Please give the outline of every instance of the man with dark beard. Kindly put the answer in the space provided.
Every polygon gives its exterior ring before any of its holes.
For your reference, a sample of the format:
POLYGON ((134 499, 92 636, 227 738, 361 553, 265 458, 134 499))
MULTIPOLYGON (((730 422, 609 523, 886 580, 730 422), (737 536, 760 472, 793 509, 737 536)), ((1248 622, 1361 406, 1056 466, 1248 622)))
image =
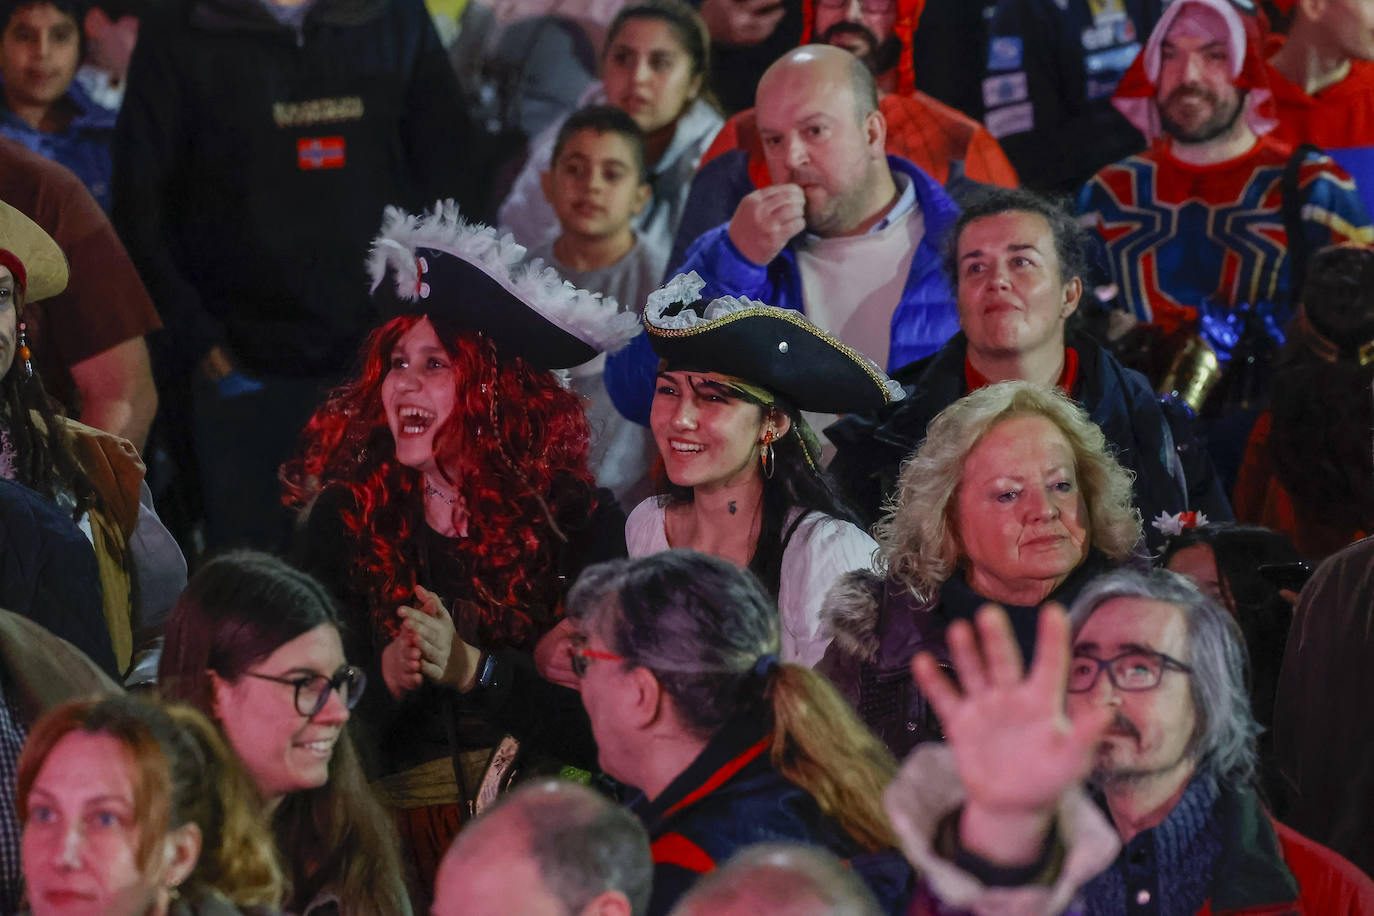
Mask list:
MULTIPOLYGON (((1228 0, 1177 0, 1167 9, 1114 95, 1114 105, 1152 141, 1149 149, 1100 170, 1084 187, 1077 200, 1084 222, 1102 234, 1111 276, 1127 314, 1118 329, 1137 321, 1158 323, 1166 333, 1198 325, 1200 312, 1224 323, 1228 312, 1248 308, 1261 322, 1281 329, 1291 316, 1298 277, 1309 254, 1329 244, 1374 239, 1369 217, 1349 175, 1324 154, 1298 154, 1271 134, 1277 123, 1256 17, 1228 0)), ((1230 355, 1222 338, 1207 337, 1224 362, 1230 355)))

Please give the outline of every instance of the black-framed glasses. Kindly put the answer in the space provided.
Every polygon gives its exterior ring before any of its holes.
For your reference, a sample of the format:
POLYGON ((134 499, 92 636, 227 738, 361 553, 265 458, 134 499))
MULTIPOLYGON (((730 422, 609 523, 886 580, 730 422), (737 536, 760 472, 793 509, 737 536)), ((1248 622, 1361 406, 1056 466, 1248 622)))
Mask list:
POLYGON ((1103 659, 1088 655, 1076 655, 1071 659, 1067 690, 1071 693, 1083 693, 1092 690, 1101 672, 1105 671, 1112 685, 1119 691, 1128 692, 1148 691, 1158 686, 1166 670, 1174 670, 1188 675, 1193 671, 1189 666, 1163 653, 1144 650, 1132 650, 1108 659, 1103 659))
POLYGON ((296 710, 300 715, 309 718, 319 713, 327 704, 331 691, 338 693, 345 707, 350 710, 356 706, 366 686, 366 676, 364 671, 351 665, 343 665, 328 677, 321 674, 309 674, 291 678, 279 677, 250 672, 245 673, 250 677, 294 687, 294 701, 296 710))

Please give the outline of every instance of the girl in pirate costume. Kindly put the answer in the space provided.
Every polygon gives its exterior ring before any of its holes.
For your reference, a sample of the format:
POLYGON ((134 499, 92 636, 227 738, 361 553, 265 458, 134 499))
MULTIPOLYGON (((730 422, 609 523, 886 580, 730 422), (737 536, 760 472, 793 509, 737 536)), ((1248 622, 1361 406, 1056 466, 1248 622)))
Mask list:
POLYGON ((820 631, 820 603, 831 585, 843 572, 870 567, 877 544, 859 527, 820 468, 820 444, 801 412, 841 413, 871 410, 904 396, 902 389, 870 361, 810 324, 801 314, 742 298, 699 299, 704 282, 694 273, 679 276, 650 297, 642 319, 660 363, 650 425, 664 464, 667 492, 640 504, 627 519, 626 539, 631 557, 682 546, 719 556, 754 572, 780 606, 782 629, 782 660, 810 666, 820 660, 830 639, 820 631))
MULTIPOLYGON (((358 376, 332 393, 306 426, 299 456, 283 468, 287 503, 307 510, 297 541, 296 561, 335 591, 345 612, 347 657, 379 688, 365 695, 354 716, 364 730, 359 741, 382 799, 395 809, 420 890, 431 888, 438 861, 461 823, 485 802, 495 770, 508 762, 510 743, 483 706, 497 690, 459 695, 481 681, 479 649, 525 665, 537 640, 554 625, 566 589, 585 565, 624 554, 623 515, 608 493, 595 491, 586 464, 589 432, 580 400, 549 370, 574 366, 623 343, 638 330, 634 314, 620 314, 615 303, 567 285, 539 264, 521 265, 524 249, 488 228, 464 223, 451 203, 419 218, 390 209, 369 261, 375 299, 389 319, 364 343, 358 376)), ((525 760, 565 737, 522 734, 525 760)), ((589 737, 585 722, 560 720, 547 725, 589 737)))

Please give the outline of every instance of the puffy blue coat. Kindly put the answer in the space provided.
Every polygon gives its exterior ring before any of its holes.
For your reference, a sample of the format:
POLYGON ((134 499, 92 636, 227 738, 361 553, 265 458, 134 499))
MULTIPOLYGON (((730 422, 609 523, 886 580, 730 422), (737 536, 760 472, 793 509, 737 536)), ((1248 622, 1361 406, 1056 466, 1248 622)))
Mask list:
MULTIPOLYGON (((892 316, 888 367, 899 367, 937 351, 959 328, 956 302, 942 268, 941 247, 960 210, 940 185, 912 163, 899 157, 888 156, 889 167, 911 179, 925 222, 925 233, 912 259, 901 302, 892 316)), ((726 295, 746 296, 774 306, 805 312, 799 271, 791 242, 769 265, 757 265, 743 256, 729 239, 727 223, 704 234, 688 250, 685 263, 674 274, 695 270, 707 283, 701 295, 710 298, 726 295)), ((607 388, 616 407, 629 419, 647 426, 658 360, 645 336, 640 334, 627 348, 607 358, 605 377, 607 388)))

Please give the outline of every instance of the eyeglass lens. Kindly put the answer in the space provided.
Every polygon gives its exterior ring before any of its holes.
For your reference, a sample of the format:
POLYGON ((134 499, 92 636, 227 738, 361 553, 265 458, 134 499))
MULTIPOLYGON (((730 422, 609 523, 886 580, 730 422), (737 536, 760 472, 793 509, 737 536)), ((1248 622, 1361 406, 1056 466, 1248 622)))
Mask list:
POLYGON ((331 690, 337 691, 345 707, 351 709, 355 707, 362 693, 366 681, 364 673, 358 668, 347 666, 338 671, 331 677, 318 675, 298 681, 296 689, 296 704, 299 714, 307 716, 313 716, 323 709, 327 702, 331 690))
POLYGON ((1113 686, 1122 691, 1138 691, 1151 689, 1158 685, 1162 677, 1164 666, 1163 656, 1141 653, 1128 653, 1111 659, 1099 659, 1089 656, 1075 656, 1071 663, 1068 688, 1070 692, 1084 692, 1093 688, 1101 671, 1105 670, 1113 686))

